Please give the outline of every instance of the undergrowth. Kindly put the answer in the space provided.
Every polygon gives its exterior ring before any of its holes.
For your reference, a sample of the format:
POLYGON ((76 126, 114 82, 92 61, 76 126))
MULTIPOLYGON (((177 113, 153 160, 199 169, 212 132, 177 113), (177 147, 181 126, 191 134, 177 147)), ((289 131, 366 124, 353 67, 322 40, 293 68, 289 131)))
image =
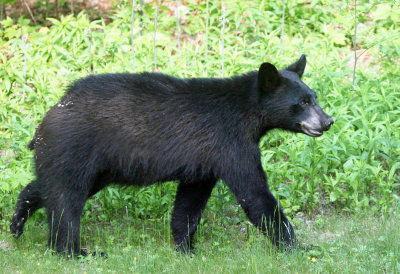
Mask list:
MULTIPOLYGON (((289 216, 293 217, 316 213, 327 207, 343 211, 392 214, 394 202, 399 199, 400 113, 400 66, 400 35, 398 27, 400 20, 400 7, 393 2, 371 1, 358 1, 358 62, 354 92, 352 85, 353 55, 352 42, 354 27, 353 7, 348 2, 316 1, 289 1, 286 7, 284 44, 282 49, 280 37, 282 1, 224 1, 226 6, 225 38, 224 45, 225 75, 230 76, 257 69, 264 60, 283 68, 305 52, 309 60, 303 80, 317 93, 320 106, 335 119, 335 125, 322 137, 317 139, 274 129, 261 140, 262 163, 268 177, 269 185, 289 216)), ((130 7, 124 7, 111 16, 112 21, 107 25, 103 20, 89 21, 84 12, 76 16, 66 15, 59 20, 48 19, 52 24, 50 28, 29 25, 29 20, 22 18, 15 22, 10 17, 1 22, 0 43, 0 229, 7 230, 19 190, 34 178, 32 154, 26 147, 45 113, 61 96, 69 83, 90 73, 131 72, 130 7), (24 61, 26 55, 26 79, 24 75, 24 61), (25 34, 27 38, 26 46, 22 38, 25 34)), ((177 50, 176 18, 170 7, 163 5, 160 10, 156 42, 157 66, 160 72, 180 77, 219 77, 221 73, 221 40, 222 18, 220 1, 203 1, 201 5, 194 1, 184 1, 181 12, 181 52, 177 50)), ((89 200, 84 211, 84 220, 110 221, 117 215, 131 216, 136 219, 169 218, 176 187, 175 182, 144 188, 110 186, 89 200)), ((135 61, 136 72, 153 70, 153 46, 155 7, 146 3, 143 19, 143 33, 141 37, 139 11, 135 11, 134 29, 135 61)), ((217 221, 223 224, 236 224, 245 222, 245 217, 224 184, 219 182, 207 207, 217 221)), ((40 211, 35 218, 43 220, 44 212, 40 211)))

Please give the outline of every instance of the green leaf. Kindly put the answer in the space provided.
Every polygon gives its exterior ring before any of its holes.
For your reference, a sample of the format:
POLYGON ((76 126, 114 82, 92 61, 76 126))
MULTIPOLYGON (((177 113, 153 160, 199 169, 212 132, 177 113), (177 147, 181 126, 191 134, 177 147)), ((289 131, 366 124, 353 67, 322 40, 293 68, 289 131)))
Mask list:
POLYGON ((348 171, 351 170, 352 170, 354 163, 353 165, 353 161, 354 160, 350 159, 346 161, 343 165, 344 170, 348 171))

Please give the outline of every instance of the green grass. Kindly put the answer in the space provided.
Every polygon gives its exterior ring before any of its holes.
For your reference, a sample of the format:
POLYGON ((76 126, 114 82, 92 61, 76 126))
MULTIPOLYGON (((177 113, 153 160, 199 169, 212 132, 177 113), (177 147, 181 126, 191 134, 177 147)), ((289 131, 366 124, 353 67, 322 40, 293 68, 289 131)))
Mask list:
MULTIPOLYGON (((92 250, 106 250, 110 255, 107 260, 91 258, 67 261, 46 253, 47 232, 44 213, 40 211, 28 222, 26 232, 19 241, 14 241, 7 231, 18 193, 34 177, 32 155, 27 146, 46 111, 57 102, 70 82, 89 74, 89 54, 92 60, 93 73, 131 72, 130 8, 124 6, 112 16, 109 25, 100 20, 90 22, 85 14, 64 17, 60 20, 50 19, 53 24, 49 29, 29 25, 27 19, 4 20, 0 29, 0 252, 0 268, 10 272, 68 271, 83 272, 102 271, 173 272, 238 272, 243 268, 250 272, 281 271, 300 272, 398 272, 399 230, 396 225, 399 220, 398 204, 400 191, 400 65, 400 7, 393 1, 358 1, 358 40, 359 55, 366 50, 358 62, 354 92, 352 84, 352 40, 354 29, 354 10, 350 2, 321 0, 313 1, 286 1, 285 32, 283 52, 280 38, 282 1, 233 1, 226 1, 225 48, 225 75, 230 76, 258 69, 261 62, 268 61, 282 68, 306 54, 308 61, 303 81, 318 93, 319 105, 335 119, 335 124, 323 137, 315 139, 304 135, 272 130, 261 140, 262 162, 271 189, 291 219, 299 226, 298 233, 302 242, 317 244, 322 250, 304 254, 300 253, 286 254, 278 253, 250 225, 223 182, 218 183, 207 206, 207 215, 200 229, 197 255, 193 259, 174 252, 168 223, 176 188, 175 182, 143 188, 132 187, 123 189, 111 185, 87 202, 83 215, 82 243, 92 250), (28 33, 26 82, 24 78, 24 51, 21 36, 28 33), (318 220, 307 227, 299 220, 319 214, 318 220), (120 217, 128 210, 129 219, 120 217), (306 258, 316 256, 315 263, 306 258), (328 214, 322 213, 326 208, 330 209, 328 214), (88 40, 92 45, 89 53, 88 40)), ((187 12, 181 14, 182 34, 181 53, 177 55, 176 22, 168 7, 163 6, 160 10, 156 47, 158 68, 161 72, 181 77, 219 77, 221 73, 221 1, 206 1, 201 5, 192 0, 184 2, 187 12)), ((135 71, 153 71, 153 37, 155 8, 145 4, 143 37, 140 33, 139 12, 135 17, 135 71)))
POLYGON ((238 273, 246 272, 251 273, 308 273, 312 272, 331 273, 395 273, 400 271, 400 229, 398 225, 400 221, 397 208, 394 217, 389 218, 366 215, 349 215, 327 212, 311 221, 301 222, 297 227, 298 237, 303 244, 319 245, 310 251, 296 251, 291 253, 277 252, 266 238, 245 222, 232 226, 219 225, 216 221, 203 223, 198 232, 195 256, 183 255, 175 251, 170 234, 168 222, 160 219, 141 221, 117 217, 110 223, 83 223, 82 241, 89 250, 107 251, 109 258, 90 257, 73 260, 66 260, 46 250, 47 228, 45 223, 28 222, 26 230, 19 240, 15 240, 9 233, 0 233, 0 268, 9 273, 67 272, 74 273, 116 272, 121 273, 238 273))

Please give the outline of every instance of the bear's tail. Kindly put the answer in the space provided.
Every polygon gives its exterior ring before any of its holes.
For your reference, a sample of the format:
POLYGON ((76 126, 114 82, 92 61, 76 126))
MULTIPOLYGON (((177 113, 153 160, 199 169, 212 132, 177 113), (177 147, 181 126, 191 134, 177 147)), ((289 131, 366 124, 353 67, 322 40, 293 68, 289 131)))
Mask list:
POLYGON ((35 146, 36 140, 37 139, 35 135, 32 140, 30 142, 28 146, 29 151, 30 150, 34 150, 35 146))

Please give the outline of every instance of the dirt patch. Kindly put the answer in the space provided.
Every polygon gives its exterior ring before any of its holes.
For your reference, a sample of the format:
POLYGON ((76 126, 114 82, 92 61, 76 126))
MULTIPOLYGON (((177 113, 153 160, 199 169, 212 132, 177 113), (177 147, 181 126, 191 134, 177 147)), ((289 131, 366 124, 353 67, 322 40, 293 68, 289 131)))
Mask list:
POLYGON ((0 250, 11 251, 12 249, 8 243, 4 240, 0 240, 0 250))
POLYGON ((7 151, 9 150, 0 150, 0 157, 3 161, 7 162, 8 161, 12 158, 16 156, 16 155, 13 151, 9 152, 7 151))
POLYGON ((55 18, 59 18, 63 15, 72 14, 77 14, 82 11, 90 11, 88 14, 91 19, 97 19, 101 17, 107 17, 106 15, 110 13, 114 9, 119 6, 111 0, 71 0, 67 1, 51 0, 47 1, 31 0, 15 0, 13 4, 4 4, 0 6, 4 18, 8 16, 16 19, 23 15, 27 18, 30 19, 33 24, 50 24, 50 22, 46 22, 46 18, 50 17, 55 18))
POLYGON ((319 234, 319 238, 320 242, 324 242, 333 241, 339 238, 343 237, 344 233, 343 231, 337 232, 339 233, 335 233, 328 231, 319 234))
MULTIPOLYGON (((379 62, 369 53, 367 49, 358 49, 357 51, 356 49, 357 57, 357 67, 361 67, 364 69, 370 68, 371 66, 376 69, 379 70, 381 69, 379 65, 379 62)), ((355 61, 354 56, 354 51, 350 53, 348 53, 347 57, 351 57, 348 63, 348 67, 353 70, 355 61)))

